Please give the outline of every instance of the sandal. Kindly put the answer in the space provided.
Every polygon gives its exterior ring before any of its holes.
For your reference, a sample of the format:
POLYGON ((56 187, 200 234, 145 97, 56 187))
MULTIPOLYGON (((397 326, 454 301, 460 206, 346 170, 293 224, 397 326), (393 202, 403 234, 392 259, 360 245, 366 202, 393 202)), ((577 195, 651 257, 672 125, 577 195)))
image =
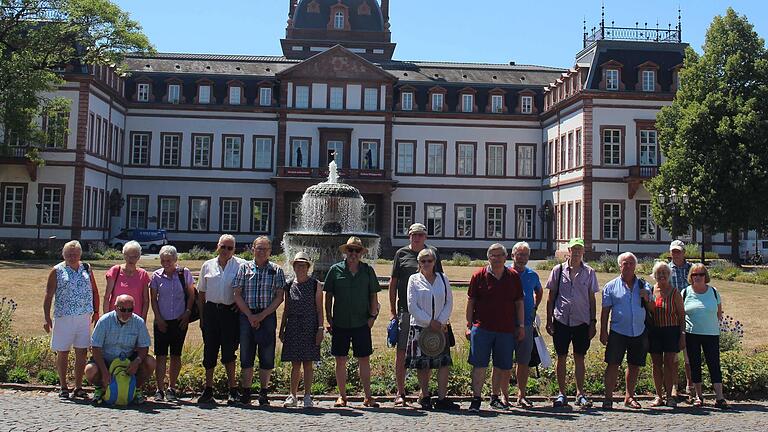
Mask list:
POLYGON ((702 407, 704 404, 702 399, 698 397, 697 397, 693 399, 692 405, 695 407, 702 407))
POLYGON ((642 407, 640 403, 636 401, 634 397, 630 397, 629 399, 625 399, 624 404, 625 407, 635 409, 641 409, 642 407))
POLYGON ((380 406, 381 405, 372 398, 366 398, 363 403, 363 406, 367 408, 379 408, 380 406))
POLYGON ((81 388, 77 388, 73 393, 73 397, 77 398, 81 398, 86 399, 89 397, 87 392, 83 389, 81 388))
POLYGON ((397 407, 406 407, 407 405, 407 403, 404 395, 399 395, 395 398, 394 402, 394 406, 397 407))
POLYGON ((523 397, 517 400, 517 406, 521 408, 528 409, 533 408, 533 405, 527 398, 523 397))
POLYGON ((338 397, 335 402, 333 406, 336 408, 345 407, 347 407, 347 401, 345 398, 339 397, 338 397))
POLYGON ((653 400, 650 405, 652 407, 658 407, 663 406, 665 405, 664 401, 661 397, 657 396, 653 399, 653 400))
POLYGON ((714 405, 715 407, 723 410, 727 410, 731 408, 725 399, 717 399, 714 405))

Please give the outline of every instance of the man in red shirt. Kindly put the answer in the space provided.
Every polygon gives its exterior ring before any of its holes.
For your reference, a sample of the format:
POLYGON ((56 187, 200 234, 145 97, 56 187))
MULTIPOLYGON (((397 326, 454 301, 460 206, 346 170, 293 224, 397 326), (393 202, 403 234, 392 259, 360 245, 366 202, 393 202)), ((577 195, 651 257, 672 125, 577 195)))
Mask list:
POLYGON ((487 251, 488 265, 476 271, 470 281, 466 313, 467 331, 470 341, 469 363, 473 366, 472 379, 473 398, 470 405, 469 411, 479 411, 482 399, 481 394, 486 375, 486 371, 492 354, 494 368, 499 373, 494 373, 490 406, 496 409, 507 410, 509 406, 508 395, 510 375, 513 364, 513 352, 517 341, 522 341, 525 335, 523 293, 521 279, 516 271, 505 266, 507 251, 503 245, 497 243, 490 246, 487 251), (508 400, 501 400, 500 395, 504 396, 508 400))

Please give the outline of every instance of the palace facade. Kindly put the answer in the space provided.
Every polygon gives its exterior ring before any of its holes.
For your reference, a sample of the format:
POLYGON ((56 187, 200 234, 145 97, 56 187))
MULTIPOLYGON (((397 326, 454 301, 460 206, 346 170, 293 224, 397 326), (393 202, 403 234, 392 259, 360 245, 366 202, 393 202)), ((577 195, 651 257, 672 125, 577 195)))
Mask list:
MULTIPOLYGON (((493 242, 529 241, 536 256, 552 255, 571 237, 583 236, 588 251, 627 250, 648 254, 665 250, 671 237, 654 223, 644 181, 655 175, 662 160, 654 124, 657 112, 673 100, 686 45, 680 41, 680 29, 622 29, 600 25, 594 33, 584 33, 584 44, 570 69, 509 63, 487 64, 392 60, 395 49, 389 28, 389 0, 289 0, 286 34, 280 41, 284 56, 244 56, 163 53, 152 56, 128 56, 126 78, 107 67, 79 65, 61 71, 66 82, 54 94, 71 100, 66 131, 55 132, 56 119, 40 119, 51 138, 39 150, 47 164, 39 168, 26 162, 26 144, 8 148, 0 161, 0 238, 22 240, 50 237, 103 242, 124 228, 166 229, 173 245, 213 244, 221 233, 233 233, 242 243, 264 234, 279 239, 296 224, 302 191, 325 177, 329 160, 335 158, 344 181, 358 188, 365 198, 364 227, 381 235, 384 255, 407 243, 406 228, 416 220, 428 226, 430 242, 444 250, 477 253, 493 242)), ((729 244, 722 233, 704 238, 692 228, 687 240, 712 242, 715 250, 727 252, 729 244)))

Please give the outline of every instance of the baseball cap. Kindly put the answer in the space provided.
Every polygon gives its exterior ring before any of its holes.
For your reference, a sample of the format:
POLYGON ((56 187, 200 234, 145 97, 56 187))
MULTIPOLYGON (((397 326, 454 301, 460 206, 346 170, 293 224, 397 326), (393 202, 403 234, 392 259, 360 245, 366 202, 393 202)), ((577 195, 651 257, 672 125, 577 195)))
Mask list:
POLYGON ((584 242, 583 238, 573 238, 568 242, 567 247, 570 248, 577 246, 584 247, 584 242))
POLYGON ((676 249, 681 251, 685 251, 684 250, 685 245, 683 241, 679 240, 675 240, 670 243, 669 251, 670 250, 671 251, 676 249))

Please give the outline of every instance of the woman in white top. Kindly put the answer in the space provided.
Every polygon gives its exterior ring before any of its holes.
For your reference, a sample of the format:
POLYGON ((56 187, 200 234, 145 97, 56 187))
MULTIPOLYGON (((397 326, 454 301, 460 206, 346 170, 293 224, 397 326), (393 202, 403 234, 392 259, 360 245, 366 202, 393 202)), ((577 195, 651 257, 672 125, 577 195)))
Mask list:
POLYGON ((453 298, 449 282, 443 273, 434 272, 436 258, 433 250, 424 247, 417 256, 420 271, 409 277, 407 288, 407 302, 410 315, 410 327, 408 341, 406 348, 406 364, 408 368, 417 370, 419 383, 421 390, 420 404, 423 409, 431 409, 432 405, 429 390, 429 380, 431 373, 431 369, 438 369, 438 399, 435 405, 436 409, 454 410, 460 408, 456 404, 446 399, 447 388, 449 375, 449 368, 452 363, 449 343, 447 342, 449 329, 448 325, 453 305, 453 298), (444 350, 436 356, 429 356, 423 353, 419 346, 419 335, 428 328, 446 334, 446 342, 444 350))

